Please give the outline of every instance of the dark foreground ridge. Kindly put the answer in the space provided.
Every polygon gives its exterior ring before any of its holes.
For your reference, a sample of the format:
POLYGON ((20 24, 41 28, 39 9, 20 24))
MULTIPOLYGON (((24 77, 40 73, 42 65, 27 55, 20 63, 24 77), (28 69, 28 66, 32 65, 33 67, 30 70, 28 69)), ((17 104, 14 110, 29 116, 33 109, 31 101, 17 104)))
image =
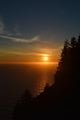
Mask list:
POLYGON ((18 120, 22 119, 21 120, 40 119, 55 119, 53 118, 60 119, 66 119, 66 118, 71 120, 72 119, 75 117, 76 120, 78 116, 80 111, 80 35, 77 40, 74 36, 70 41, 65 40, 64 47, 61 54, 61 58, 59 62, 57 70, 55 76, 55 84, 51 87, 46 87, 43 93, 42 93, 38 96, 36 98, 32 98, 29 92, 26 90, 25 94, 20 98, 22 99, 18 101, 15 108, 14 112, 13 119, 18 120))

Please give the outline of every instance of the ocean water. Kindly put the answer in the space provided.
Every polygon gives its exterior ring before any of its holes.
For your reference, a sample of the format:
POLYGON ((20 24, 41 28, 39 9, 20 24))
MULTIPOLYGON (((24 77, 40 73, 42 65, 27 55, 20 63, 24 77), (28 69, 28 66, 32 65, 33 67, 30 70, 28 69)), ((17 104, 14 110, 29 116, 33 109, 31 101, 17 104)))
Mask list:
POLYGON ((50 87, 54 82, 54 75, 56 70, 56 66, 55 64, 51 65, 45 64, 46 65, 39 64, 41 65, 32 64, 34 65, 30 64, 32 65, 24 64, 11 64, 13 65, 9 64, 2 65, 4 64, 0 65, 0 120, 11 120, 12 114, 17 101, 17 100, 21 99, 20 98, 24 93, 26 89, 28 89, 30 93, 34 96, 38 95, 42 92, 43 92, 44 89, 47 83, 50 87))

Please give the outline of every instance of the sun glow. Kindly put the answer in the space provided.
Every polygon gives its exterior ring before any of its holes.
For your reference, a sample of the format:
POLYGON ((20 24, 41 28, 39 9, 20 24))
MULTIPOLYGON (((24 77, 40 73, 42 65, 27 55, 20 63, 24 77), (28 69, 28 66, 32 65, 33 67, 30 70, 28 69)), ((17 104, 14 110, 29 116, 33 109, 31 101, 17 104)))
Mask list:
POLYGON ((49 59, 48 55, 44 55, 42 59, 44 62, 48 62, 49 60, 49 59))
POLYGON ((48 56, 44 56, 43 59, 44 62, 47 62, 48 60, 48 56))

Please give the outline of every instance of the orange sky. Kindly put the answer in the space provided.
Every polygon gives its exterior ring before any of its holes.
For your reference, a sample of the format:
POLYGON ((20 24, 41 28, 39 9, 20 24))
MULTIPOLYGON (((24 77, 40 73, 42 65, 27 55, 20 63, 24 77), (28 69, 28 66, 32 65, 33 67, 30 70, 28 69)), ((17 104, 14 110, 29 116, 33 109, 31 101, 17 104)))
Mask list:
POLYGON ((46 62, 50 62, 48 63, 53 62, 55 62, 53 63, 58 62, 60 55, 60 50, 59 49, 55 49, 52 51, 51 52, 48 48, 47 50, 42 52, 41 50, 41 53, 39 52, 40 53, 36 52, 30 52, 32 53, 28 52, 27 53, 27 49, 25 52, 17 51, 11 51, 13 50, 9 51, 8 50, 6 51, 7 50, 1 51, 0 52, 0 63, 22 63, 20 62, 25 63, 33 62, 31 63, 36 62, 34 63, 44 62, 43 58, 44 58, 45 55, 48 55, 48 61, 46 62))

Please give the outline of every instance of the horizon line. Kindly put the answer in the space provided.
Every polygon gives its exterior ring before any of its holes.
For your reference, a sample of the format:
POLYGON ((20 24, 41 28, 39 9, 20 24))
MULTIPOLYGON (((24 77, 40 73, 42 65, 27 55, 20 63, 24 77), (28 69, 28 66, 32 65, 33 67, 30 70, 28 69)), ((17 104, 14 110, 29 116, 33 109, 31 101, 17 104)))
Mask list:
POLYGON ((45 65, 58 65, 58 62, 0 62, 0 66, 2 64, 24 64, 24 65, 28 64, 39 65, 39 64, 42 65, 40 64, 45 65))

